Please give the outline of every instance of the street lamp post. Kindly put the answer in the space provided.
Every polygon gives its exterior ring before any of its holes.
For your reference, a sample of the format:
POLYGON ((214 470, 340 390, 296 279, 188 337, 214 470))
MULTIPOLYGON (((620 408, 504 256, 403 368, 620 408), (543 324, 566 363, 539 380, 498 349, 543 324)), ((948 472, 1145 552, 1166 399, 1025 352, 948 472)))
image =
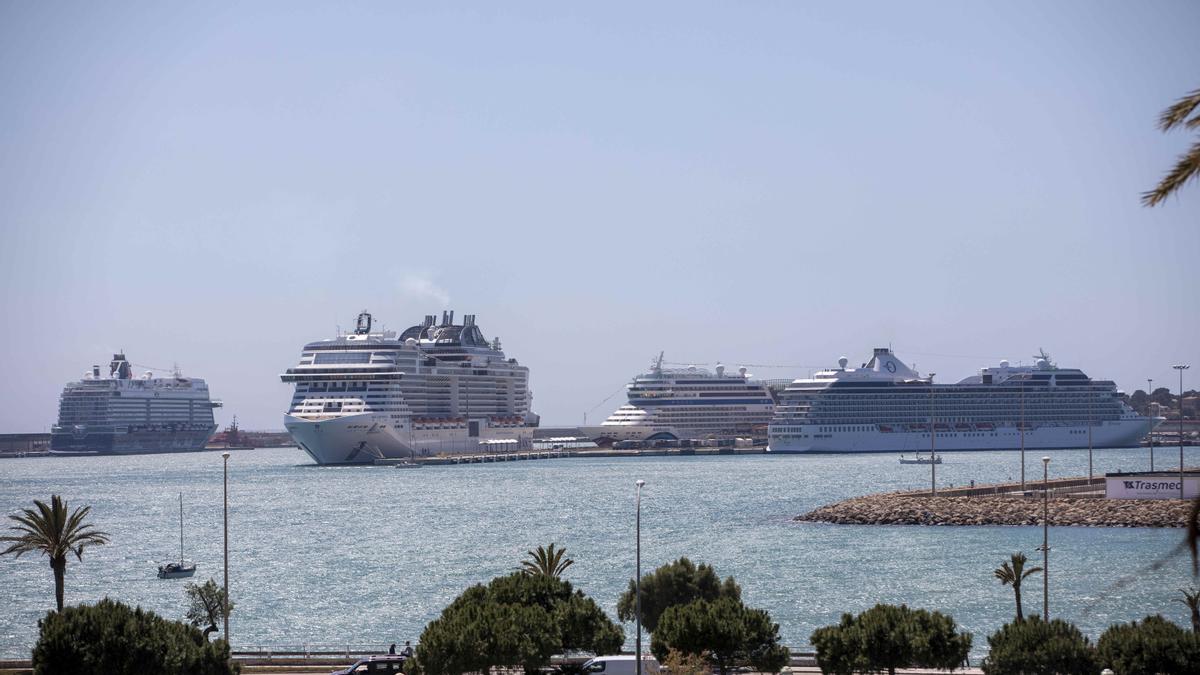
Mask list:
POLYGON ((935 373, 929 373, 930 395, 930 424, 931 446, 930 467, 931 465, 931 496, 936 496, 936 450, 935 443, 936 427, 934 407, 934 389, 933 380, 935 373))
POLYGON ((1048 602, 1048 551, 1050 550, 1048 544, 1048 465, 1050 461, 1050 456, 1043 456, 1042 459, 1044 472, 1043 479, 1043 544, 1041 548, 1043 552, 1043 621, 1049 621, 1048 602))
POLYGON ((1180 498, 1184 499, 1184 422, 1183 418, 1184 412, 1183 400, 1184 396, 1183 389, 1183 372, 1189 368, 1190 364, 1180 364, 1171 366, 1179 372, 1180 391, 1179 396, 1179 472, 1180 498))
POLYGON ((1090 490, 1092 484, 1093 472, 1093 438, 1092 434, 1093 420, 1093 411, 1092 398, 1089 391, 1088 408, 1089 421, 1088 430, 1088 449, 1089 453, 1088 458, 1088 485, 1090 490))
POLYGON ((635 529, 636 535, 635 586, 636 604, 635 608, 636 624, 636 675, 642 675, 641 616, 640 575, 640 499, 641 489, 646 481, 638 479, 636 483, 637 490, 636 495, 636 525, 635 529))
POLYGON ((1020 385, 1020 418, 1019 425, 1020 453, 1021 469, 1020 474, 1021 488, 1022 494, 1026 490, 1025 467, 1025 446, 1024 442, 1025 422, 1025 409, 1024 385, 1022 381, 1020 385))
POLYGON ((1148 390, 1147 409, 1148 415, 1151 419, 1151 424, 1149 436, 1150 460, 1150 471, 1154 472, 1154 438, 1153 434, 1155 425, 1154 422, 1152 391, 1152 385, 1153 379, 1148 379, 1148 390))
POLYGON ((228 460, 231 454, 227 450, 221 454, 224 461, 224 601, 223 605, 224 625, 224 638, 231 651, 229 627, 229 542, 228 515, 228 460))

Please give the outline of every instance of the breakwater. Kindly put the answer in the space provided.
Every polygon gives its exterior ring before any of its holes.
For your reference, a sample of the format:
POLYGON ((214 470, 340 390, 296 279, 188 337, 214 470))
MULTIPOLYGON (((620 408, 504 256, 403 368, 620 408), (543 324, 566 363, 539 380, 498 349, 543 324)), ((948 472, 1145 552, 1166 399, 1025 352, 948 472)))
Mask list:
MULTIPOLYGON (((795 521, 871 525, 1019 526, 1040 525, 1043 521, 1043 495, 1041 491, 1027 489, 1039 484, 1029 483, 1023 492, 1017 482, 941 490, 935 495, 927 491, 892 492, 856 497, 826 505, 796 517, 795 521)), ((1106 499, 1102 497, 1102 479, 1081 477, 1051 481, 1046 507, 1047 519, 1052 526, 1185 528, 1191 509, 1191 500, 1138 500, 1106 499)))

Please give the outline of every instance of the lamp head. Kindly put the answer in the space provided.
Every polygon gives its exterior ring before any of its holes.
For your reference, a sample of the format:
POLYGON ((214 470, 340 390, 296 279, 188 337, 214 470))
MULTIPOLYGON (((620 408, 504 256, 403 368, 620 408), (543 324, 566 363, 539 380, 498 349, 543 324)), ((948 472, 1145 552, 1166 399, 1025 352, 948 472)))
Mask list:
POLYGON ((1044 465, 1047 465, 1050 461, 1050 457, 1048 456, 1044 456, 1041 458, 1044 465))
POLYGON ((646 481, 638 479, 635 484, 639 488, 643 487, 646 481))
POLYGON ((228 451, 224 451, 221 456, 224 460, 228 460, 229 456, 230 458, 230 454, 228 451))

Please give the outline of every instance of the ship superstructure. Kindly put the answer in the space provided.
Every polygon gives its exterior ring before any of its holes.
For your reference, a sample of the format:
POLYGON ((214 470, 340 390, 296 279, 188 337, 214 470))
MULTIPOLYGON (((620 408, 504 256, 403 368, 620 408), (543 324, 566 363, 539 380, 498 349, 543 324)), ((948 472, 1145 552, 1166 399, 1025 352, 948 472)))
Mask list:
POLYGON ((762 438, 773 415, 776 392, 787 383, 752 379, 744 367, 731 374, 719 363, 713 372, 701 367, 663 368, 663 356, 660 352, 647 372, 637 375, 627 386, 627 403, 616 410, 600 425, 582 428, 586 435, 603 442, 631 440, 730 438, 741 436, 762 438))
POLYGON ((195 451, 203 450, 206 443, 217 429, 212 410, 221 404, 211 400, 208 387, 203 379, 185 377, 177 370, 168 377, 156 377, 150 370, 135 378, 132 365, 121 352, 113 355, 106 378, 97 364, 77 382, 66 384, 60 400, 58 423, 52 427, 51 451, 60 454, 134 454, 195 451))
POLYGON ((399 334, 374 328, 372 315, 365 311, 358 316, 354 332, 305 345, 298 364, 281 375, 282 381, 295 384, 294 395, 283 423, 293 438, 318 464, 370 463, 376 459, 410 458, 467 453, 529 449, 538 419, 531 411, 532 395, 528 386, 528 369, 504 354, 498 338, 489 342, 475 323, 475 315, 465 315, 461 324, 455 324, 453 312, 443 312, 440 324, 433 314, 399 334))
POLYGON ((870 361, 857 368, 848 368, 845 356, 839 360, 839 368, 819 371, 811 378, 795 380, 783 393, 770 426, 769 445, 772 452, 910 452, 930 450, 932 441, 937 450, 1056 449, 1088 447, 1090 433, 1092 448, 1134 447, 1161 419, 1140 416, 1122 401, 1113 381, 1092 379, 1078 369, 1056 367, 1045 352, 1039 353, 1034 366, 1012 366, 1005 360, 955 384, 936 384, 901 362, 889 348, 876 348, 870 361))

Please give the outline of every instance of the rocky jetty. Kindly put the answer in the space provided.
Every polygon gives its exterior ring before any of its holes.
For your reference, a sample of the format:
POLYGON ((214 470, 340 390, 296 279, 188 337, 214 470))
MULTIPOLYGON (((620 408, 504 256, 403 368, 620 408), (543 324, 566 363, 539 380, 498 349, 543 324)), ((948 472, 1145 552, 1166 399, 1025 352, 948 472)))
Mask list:
MULTIPOLYGON (((795 517, 796 521, 833 523, 838 524, 979 526, 984 525, 1041 525, 1043 504, 1040 497, 984 495, 980 496, 933 496, 909 493, 889 493, 854 498, 821 507, 809 513, 795 517)), ((1049 523, 1054 526, 1117 527, 1185 527, 1192 502, 1181 500, 1112 500, 1100 498, 1050 497, 1048 507, 1049 523)))

